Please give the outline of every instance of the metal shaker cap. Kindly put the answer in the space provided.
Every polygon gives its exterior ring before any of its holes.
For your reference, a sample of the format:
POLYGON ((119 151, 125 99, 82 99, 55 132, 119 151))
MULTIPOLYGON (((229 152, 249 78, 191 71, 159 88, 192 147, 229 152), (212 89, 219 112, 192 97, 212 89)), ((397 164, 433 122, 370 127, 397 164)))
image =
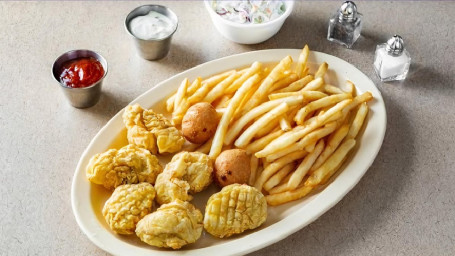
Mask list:
POLYGON ((340 20, 349 21, 353 21, 356 19, 357 13, 357 8, 355 3, 351 1, 345 1, 341 6, 339 10, 339 18, 340 20))
POLYGON ((395 35, 387 41, 386 46, 386 51, 391 55, 397 56, 401 55, 404 49, 404 43, 402 37, 398 35, 395 35))

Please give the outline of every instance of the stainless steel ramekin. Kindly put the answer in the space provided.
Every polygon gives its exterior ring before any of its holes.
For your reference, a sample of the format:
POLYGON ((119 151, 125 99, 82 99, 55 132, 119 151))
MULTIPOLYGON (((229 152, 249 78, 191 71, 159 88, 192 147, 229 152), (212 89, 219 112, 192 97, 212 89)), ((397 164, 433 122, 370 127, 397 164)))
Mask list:
POLYGON ((143 58, 149 60, 157 60, 165 57, 168 53, 170 48, 172 36, 176 32, 178 25, 178 19, 176 15, 173 11, 166 7, 161 5, 144 5, 136 8, 130 12, 127 16, 125 20, 125 27, 128 33, 133 39, 139 54, 143 58), (151 11, 154 11, 162 14, 166 16, 172 20, 175 24, 175 29, 171 34, 166 37, 158 39, 154 39, 146 40, 138 38, 131 32, 129 25, 130 22, 134 17, 146 15, 151 11))
POLYGON ((58 57, 55 61, 52 67, 52 73, 54 78, 60 85, 60 87, 72 106, 78 108, 87 108, 95 105, 98 101, 101 95, 101 89, 103 80, 106 76, 108 72, 108 65, 106 60, 99 54, 93 51, 82 49, 77 50, 72 50, 65 53, 58 57), (60 82, 60 77, 61 73, 63 64, 68 61, 85 57, 92 57, 98 60, 101 64, 104 70, 104 74, 102 78, 93 84, 87 87, 79 88, 74 88, 66 86, 60 82))

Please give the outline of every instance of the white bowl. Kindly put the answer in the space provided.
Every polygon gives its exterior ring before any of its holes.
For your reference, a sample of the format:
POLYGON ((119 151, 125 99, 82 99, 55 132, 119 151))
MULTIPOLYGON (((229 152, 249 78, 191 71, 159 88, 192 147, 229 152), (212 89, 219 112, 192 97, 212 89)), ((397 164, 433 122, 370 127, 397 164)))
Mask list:
POLYGON ((260 24, 242 24, 233 22, 225 19, 219 16, 213 9, 210 4, 213 0, 206 0, 205 3, 206 8, 211 17, 212 21, 219 33, 228 39, 237 43, 244 44, 254 44, 259 43, 265 41, 275 35, 279 31, 287 17, 291 14, 294 5, 294 1, 283 1, 286 5, 286 11, 278 18, 268 22, 260 24))

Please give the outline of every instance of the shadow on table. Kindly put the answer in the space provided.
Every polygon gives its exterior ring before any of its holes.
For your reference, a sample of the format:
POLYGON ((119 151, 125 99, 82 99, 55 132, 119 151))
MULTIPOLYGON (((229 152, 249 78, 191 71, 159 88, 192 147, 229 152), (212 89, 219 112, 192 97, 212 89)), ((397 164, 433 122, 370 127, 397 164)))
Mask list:
POLYGON ((409 182, 413 164, 415 134, 412 124, 399 105, 391 101, 386 103, 388 116, 388 124, 385 138, 381 149, 373 164, 356 187, 339 203, 313 223, 278 243, 252 254, 253 255, 299 255, 303 252, 307 255, 326 255, 349 254, 356 244, 365 243, 365 238, 387 223, 391 212, 399 210, 399 200, 409 182))
POLYGON ((183 45, 184 44, 173 43, 170 50, 168 54, 165 58, 155 61, 161 65, 170 67, 176 70, 185 70, 193 67, 200 64, 203 60, 200 55, 191 48, 191 46, 183 45))
POLYGON ((90 108, 85 109, 81 109, 81 111, 87 112, 93 115, 99 116, 104 119, 105 118, 111 118, 131 101, 129 98, 120 94, 114 94, 108 91, 103 91, 103 92, 99 101, 96 105, 90 108))

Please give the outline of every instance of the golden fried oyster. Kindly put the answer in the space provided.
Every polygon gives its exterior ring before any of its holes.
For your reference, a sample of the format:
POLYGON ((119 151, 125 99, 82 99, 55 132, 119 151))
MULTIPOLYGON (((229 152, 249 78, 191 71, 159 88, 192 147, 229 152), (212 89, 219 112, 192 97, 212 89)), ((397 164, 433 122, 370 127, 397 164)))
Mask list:
POLYGON ((202 231, 202 213, 191 204, 187 202, 177 200, 168 204, 164 204, 153 213, 149 214, 139 221, 136 227, 136 233, 139 238, 146 243, 154 246, 167 248, 178 249, 187 244, 193 243, 200 238, 202 231))
POLYGON ((204 219, 204 227, 207 232, 214 236, 219 238, 228 237, 235 234, 241 233, 248 229, 254 229, 264 223, 267 217, 267 204, 265 198, 261 192, 255 188, 247 185, 233 184, 223 188, 220 192, 212 195, 207 202, 204 219))
POLYGON ((147 129, 143 121, 143 116, 142 116, 144 109, 140 105, 136 104, 134 105, 130 105, 126 107, 123 113, 122 118, 123 116, 123 121, 127 129, 127 138, 129 143, 133 144, 146 149, 155 154, 157 153, 156 142, 155 137, 152 132, 147 129))
POLYGON ((118 150, 116 149, 111 149, 103 153, 97 154, 91 158, 86 170, 86 175, 88 180, 96 184, 102 185, 106 188, 112 190, 117 187, 124 184, 134 184, 142 182, 146 182, 154 184, 158 175, 162 172, 162 167, 159 163, 157 157, 153 155, 147 150, 131 144, 118 150))
POLYGON ((158 149, 161 154, 166 152, 173 153, 180 151, 185 141, 185 140, 180 131, 175 128, 162 114, 158 114, 150 109, 143 112, 144 123, 147 129, 152 132, 155 136, 158 149))
POLYGON ((155 187, 157 192, 157 203, 162 204, 169 203, 177 199, 184 201, 190 201, 192 198, 191 194, 199 192, 206 188, 212 182, 213 163, 208 155, 198 152, 184 152, 177 153, 166 166, 163 172, 158 176, 155 187))
POLYGON ((155 113, 152 109, 145 110, 138 104, 126 106, 123 115, 123 121, 128 131, 127 135, 129 143, 145 148, 155 154, 158 148, 159 153, 173 153, 179 151, 182 147, 185 141, 184 137, 182 135, 163 115, 155 113))
POLYGON ((111 196, 106 202, 103 208, 102 213, 110 228, 115 232, 119 234, 131 234, 135 233, 136 225, 141 219, 152 211, 153 201, 155 197, 155 190, 151 184, 143 182, 145 183, 121 185, 116 188, 111 196))

